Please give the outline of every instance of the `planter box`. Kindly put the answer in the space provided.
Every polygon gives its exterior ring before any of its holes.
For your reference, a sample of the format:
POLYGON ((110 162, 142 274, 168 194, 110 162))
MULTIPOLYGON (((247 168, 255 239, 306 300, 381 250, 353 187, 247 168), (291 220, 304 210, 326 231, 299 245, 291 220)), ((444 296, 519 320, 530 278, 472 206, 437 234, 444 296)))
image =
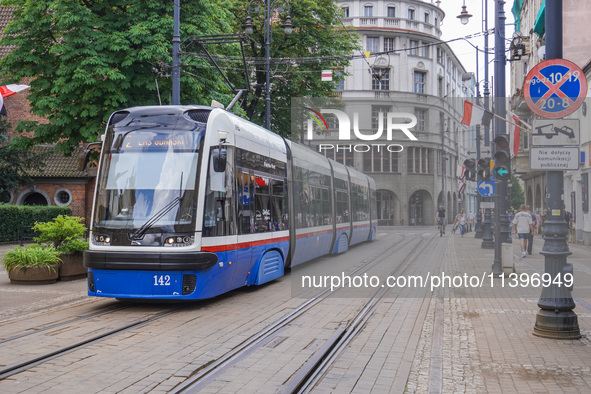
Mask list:
POLYGON ((14 268, 7 273, 12 284, 48 284, 57 282, 59 266, 60 265, 56 264, 50 267, 44 266, 32 266, 20 268, 14 268))
POLYGON ((60 257, 62 261, 60 265, 59 272, 59 279, 62 281, 67 281, 84 278, 87 276, 88 269, 83 266, 83 253, 79 252, 80 253, 65 254, 61 254, 60 257))

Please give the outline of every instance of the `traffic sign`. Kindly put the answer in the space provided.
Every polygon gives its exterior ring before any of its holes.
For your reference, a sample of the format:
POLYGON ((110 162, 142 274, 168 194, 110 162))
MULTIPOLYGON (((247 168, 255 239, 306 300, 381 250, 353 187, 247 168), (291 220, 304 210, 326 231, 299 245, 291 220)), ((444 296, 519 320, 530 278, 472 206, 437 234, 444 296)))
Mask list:
POLYGON ((482 197, 489 197, 494 195, 495 193, 495 182, 491 181, 484 181, 478 183, 478 191, 482 197))
POLYGON ((574 112, 584 102, 587 92, 587 81, 584 73, 577 65, 567 60, 561 59, 553 59, 542 62, 537 65, 528 73, 524 83, 523 91, 526 102, 528 106, 533 112, 542 117, 548 119, 560 118, 568 115, 574 112))
POLYGON ((579 167, 579 147, 530 147, 530 166, 532 170, 577 170, 579 167))
POLYGON ((580 119, 555 119, 551 120, 545 119, 534 119, 533 124, 532 141, 531 146, 580 146, 580 119))

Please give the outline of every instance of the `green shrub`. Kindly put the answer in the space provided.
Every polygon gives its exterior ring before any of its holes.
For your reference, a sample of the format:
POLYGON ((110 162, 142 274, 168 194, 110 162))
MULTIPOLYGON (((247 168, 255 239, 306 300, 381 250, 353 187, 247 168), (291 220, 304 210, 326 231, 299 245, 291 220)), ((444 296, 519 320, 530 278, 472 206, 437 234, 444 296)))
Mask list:
POLYGON ((59 255, 60 253, 55 249, 50 247, 33 244, 25 248, 19 246, 5 254, 2 262, 6 270, 9 271, 15 268, 21 269, 25 267, 36 266, 46 266, 50 269, 52 265, 61 263, 59 255))
POLYGON ((21 206, 0 204, 0 242, 13 242, 19 240, 19 232, 22 232, 24 238, 32 239, 35 234, 32 228, 36 222, 43 222, 50 221, 59 215, 71 215, 71 208, 67 207, 47 206, 21 206))
POLYGON ((34 240, 37 242, 44 242, 65 253, 64 250, 75 250, 82 246, 83 239, 82 238, 86 229, 82 223, 85 218, 59 215, 53 221, 41 223, 35 223, 33 229, 41 234, 34 240))
POLYGON ((89 249, 89 242, 85 240, 81 239, 75 239, 61 246, 60 245, 59 251, 62 253, 67 253, 71 254, 81 252, 85 250, 89 249))

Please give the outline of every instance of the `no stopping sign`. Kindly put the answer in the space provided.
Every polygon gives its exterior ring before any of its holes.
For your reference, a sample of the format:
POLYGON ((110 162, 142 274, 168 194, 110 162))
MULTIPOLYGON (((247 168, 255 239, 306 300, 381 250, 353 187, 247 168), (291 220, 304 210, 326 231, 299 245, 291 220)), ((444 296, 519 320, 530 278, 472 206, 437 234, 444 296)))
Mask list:
POLYGON ((533 112, 545 118, 560 118, 568 115, 574 112, 584 102, 587 92, 587 81, 584 73, 577 65, 567 60, 561 59, 551 59, 543 62, 535 66, 528 74, 525 80, 524 87, 524 95, 527 104, 533 112))

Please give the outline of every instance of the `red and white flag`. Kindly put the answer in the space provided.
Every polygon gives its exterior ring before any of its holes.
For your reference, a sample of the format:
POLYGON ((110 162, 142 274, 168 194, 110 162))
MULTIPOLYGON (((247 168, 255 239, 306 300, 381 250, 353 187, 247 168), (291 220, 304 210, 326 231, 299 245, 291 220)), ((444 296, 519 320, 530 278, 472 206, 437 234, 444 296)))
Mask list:
POLYGON ((332 70, 322 70, 321 75, 321 80, 324 81, 332 81, 332 70))
POLYGON ((459 179, 464 178, 466 169, 466 166, 460 166, 458 163, 457 170, 456 174, 459 179))
POLYGON ((481 125, 488 126, 494 114, 466 100, 464 102, 464 116, 461 122, 463 124, 469 126, 481 125))
POLYGON ((458 187, 457 191, 458 193, 462 193, 464 191, 466 184, 464 181, 460 180, 458 180, 458 187))
POLYGON ((0 86, 0 93, 3 98, 8 97, 16 93, 29 88, 31 87, 29 85, 19 84, 8 84, 10 85, 6 85, 0 86))
POLYGON ((521 121, 519 117, 511 111, 507 111, 508 118, 513 124, 509 124, 510 130, 510 145, 511 157, 517 157, 520 144, 520 130, 521 130, 519 126, 521 121))
POLYGON ((10 84, 6 85, 0 86, 0 115, 7 116, 6 109, 4 106, 4 97, 9 97, 16 93, 26 89, 30 88, 30 86, 21 84, 10 84))

